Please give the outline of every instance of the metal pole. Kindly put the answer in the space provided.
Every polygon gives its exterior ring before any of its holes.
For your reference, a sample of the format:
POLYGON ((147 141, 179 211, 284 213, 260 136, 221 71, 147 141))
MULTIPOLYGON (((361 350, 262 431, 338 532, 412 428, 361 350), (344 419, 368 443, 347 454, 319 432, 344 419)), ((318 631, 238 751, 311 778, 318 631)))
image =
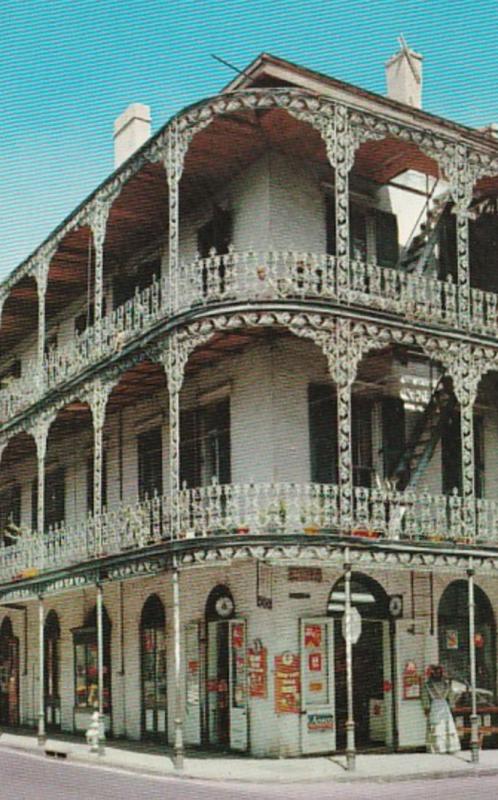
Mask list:
POLYGON ((39 620, 39 695, 38 699, 39 703, 38 718, 38 734, 37 739, 40 746, 44 745, 46 740, 45 719, 45 700, 44 647, 44 610, 43 599, 40 595, 38 604, 39 620))
POLYGON ((469 646, 470 668, 471 694, 471 718, 470 716, 471 730, 470 746, 471 752, 471 759, 473 763, 479 763, 479 721, 477 713, 476 680, 476 663, 475 640, 475 609, 474 586, 474 571, 471 565, 467 572, 468 578, 468 595, 469 617, 469 646))
POLYGON ((101 584, 97 584, 97 637, 98 659, 98 716, 99 728, 98 755, 105 755, 105 732, 104 709, 104 648, 103 625, 103 592, 101 584))
POLYGON ((349 552, 346 550, 346 557, 344 581, 345 587, 345 611, 346 619, 345 623, 346 665, 347 695, 346 745, 346 753, 347 769, 351 771, 355 771, 355 760, 356 756, 355 739, 354 706, 353 708, 353 676, 351 626, 351 566, 349 562, 349 552))
POLYGON ((174 765, 177 770, 182 770, 184 765, 183 726, 183 706, 181 692, 181 634, 180 609, 179 572, 176 557, 173 555, 173 568, 172 575, 173 597, 174 627, 174 655, 175 677, 175 717, 174 722, 175 726, 174 747, 174 765))

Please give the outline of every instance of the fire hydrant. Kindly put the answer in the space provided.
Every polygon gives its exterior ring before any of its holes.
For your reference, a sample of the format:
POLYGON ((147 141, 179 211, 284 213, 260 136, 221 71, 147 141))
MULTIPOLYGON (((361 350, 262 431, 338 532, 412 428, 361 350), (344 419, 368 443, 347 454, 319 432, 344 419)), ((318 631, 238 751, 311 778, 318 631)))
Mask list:
POLYGON ((90 745, 91 752, 98 752, 99 748, 100 729, 99 714, 97 711, 92 714, 92 720, 86 732, 86 736, 87 744, 90 745))

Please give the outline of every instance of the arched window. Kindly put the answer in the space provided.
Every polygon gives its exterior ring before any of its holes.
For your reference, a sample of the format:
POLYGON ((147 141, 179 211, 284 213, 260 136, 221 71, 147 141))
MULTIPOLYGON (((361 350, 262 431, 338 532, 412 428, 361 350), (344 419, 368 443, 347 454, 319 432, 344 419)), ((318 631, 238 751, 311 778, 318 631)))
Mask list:
MULTIPOLYGON (((439 660, 450 677, 470 682, 468 583, 464 580, 455 580, 443 591, 438 610, 438 626, 439 660)), ((484 591, 475 585, 474 591, 475 605, 475 634, 477 687, 496 692, 496 631, 494 617, 490 601, 484 591)))
MULTIPOLYGON (((75 706, 80 709, 98 709, 98 654, 97 631, 97 611, 95 606, 87 616, 83 627, 73 630, 74 644, 75 686, 75 706)), ((111 704, 111 622, 104 606, 103 611, 103 685, 104 712, 109 712, 111 704)))
POLYGON ((53 609, 47 615, 44 628, 44 648, 45 664, 44 673, 46 720, 48 726, 60 726, 60 690, 59 686, 60 674, 60 627, 58 615, 53 609))
POLYGON ((163 603, 157 595, 153 593, 145 603, 142 611, 140 628, 142 691, 142 728, 144 736, 151 737, 166 737, 167 687, 165 612, 163 603))

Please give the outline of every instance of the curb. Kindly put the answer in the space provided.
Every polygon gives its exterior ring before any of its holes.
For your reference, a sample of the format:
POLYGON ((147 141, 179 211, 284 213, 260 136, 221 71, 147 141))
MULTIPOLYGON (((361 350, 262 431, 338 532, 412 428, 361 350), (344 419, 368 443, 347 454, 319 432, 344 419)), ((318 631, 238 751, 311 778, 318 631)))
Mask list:
MULTIPOLYGON (((343 784, 356 783, 397 783, 458 778, 478 778, 498 775, 498 767, 471 766, 470 762, 468 768, 412 773, 379 775, 379 774, 362 775, 346 773, 342 775, 313 778, 307 777, 290 779, 286 777, 273 777, 269 775, 254 777, 231 775, 197 775, 187 771, 177 771, 172 764, 170 770, 165 771, 150 764, 135 765, 128 763, 117 763, 113 760, 107 761, 107 756, 101 756, 84 752, 72 751, 69 743, 58 742, 56 750, 63 754, 66 762, 74 764, 85 764, 110 770, 117 770, 127 773, 166 779, 177 779, 206 782, 215 782, 268 785, 296 785, 314 783, 318 784, 329 783, 343 784)), ((10 742, 5 744, 0 741, 0 749, 31 753, 45 759, 51 758, 36 741, 23 743, 10 742)), ((63 760, 52 757, 52 760, 59 762, 63 760)))

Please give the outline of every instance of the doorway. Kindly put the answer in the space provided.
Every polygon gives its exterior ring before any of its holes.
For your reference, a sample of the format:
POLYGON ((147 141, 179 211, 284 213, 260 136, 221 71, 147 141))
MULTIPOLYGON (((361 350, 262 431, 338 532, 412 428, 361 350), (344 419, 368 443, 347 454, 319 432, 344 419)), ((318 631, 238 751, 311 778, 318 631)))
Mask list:
MULTIPOLYGON (((351 602, 361 615, 361 634, 352 649, 353 693, 353 708, 356 746, 362 749, 385 747, 392 742, 393 733, 392 714, 392 628, 388 607, 388 596, 377 582, 365 575, 353 574, 351 581, 351 602)), ((346 749, 347 692, 346 663, 346 645, 342 630, 345 598, 344 581, 342 577, 334 586, 329 597, 328 615, 334 617, 334 645, 335 697, 337 728, 337 750, 346 749)))
POLYGON ((167 692, 165 612, 163 603, 157 595, 153 594, 146 601, 142 611, 140 627, 141 666, 142 684, 142 738, 146 739, 167 740, 167 692))
POLYGON ((10 617, 5 617, 0 628, 0 724, 14 726, 19 725, 19 640, 14 636, 10 617))
POLYGON ((47 730, 55 731, 59 731, 61 727, 60 702, 59 680, 60 670, 60 626, 57 613, 52 609, 47 615, 44 628, 44 646, 45 666, 44 670, 45 692, 45 715, 47 730))
POLYGON ((219 585, 212 590, 206 603, 205 616, 204 693, 204 706, 202 739, 205 744, 217 748, 245 751, 248 745, 247 722, 247 668, 246 645, 246 621, 235 617, 235 607, 232 595, 227 586, 219 585))

